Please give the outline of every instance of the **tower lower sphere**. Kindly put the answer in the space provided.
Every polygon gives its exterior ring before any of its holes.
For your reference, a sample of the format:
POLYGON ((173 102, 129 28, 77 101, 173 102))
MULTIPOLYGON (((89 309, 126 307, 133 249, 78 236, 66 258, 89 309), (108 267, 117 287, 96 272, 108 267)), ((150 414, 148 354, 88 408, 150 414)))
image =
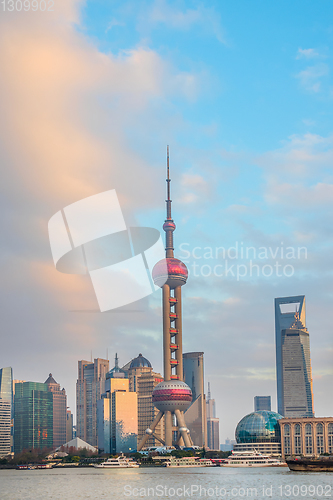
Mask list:
POLYGON ((181 411, 186 411, 192 403, 192 392, 189 386, 185 382, 178 380, 172 380, 168 381, 164 381, 158 384, 155 388, 152 395, 152 400, 156 408, 163 412, 168 411, 174 412, 177 408, 181 411))

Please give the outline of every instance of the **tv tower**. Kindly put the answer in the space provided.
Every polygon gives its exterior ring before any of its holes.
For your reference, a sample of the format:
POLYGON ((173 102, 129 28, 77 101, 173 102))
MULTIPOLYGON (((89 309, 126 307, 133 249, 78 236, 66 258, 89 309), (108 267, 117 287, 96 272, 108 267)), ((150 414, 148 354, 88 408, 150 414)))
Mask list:
POLYGON ((186 447, 191 447, 193 443, 186 425, 183 412, 187 410, 192 402, 192 392, 190 388, 183 380, 182 335, 181 287, 186 284, 188 273, 186 265, 174 257, 173 234, 176 227, 171 215, 169 159, 169 146, 167 146, 167 194, 166 207, 167 217, 163 225, 163 229, 166 233, 166 258, 158 262, 153 268, 152 275, 154 283, 162 288, 163 302, 163 351, 164 381, 158 384, 153 391, 152 398, 154 405, 159 411, 151 425, 146 432, 138 447, 138 451, 142 449, 149 437, 153 435, 166 446, 172 446, 173 442, 172 436, 173 430, 178 430, 176 445, 183 441, 186 447), (155 428, 161 419, 165 414, 165 443, 154 435, 155 428), (177 422, 177 427, 173 429, 173 414, 177 422))

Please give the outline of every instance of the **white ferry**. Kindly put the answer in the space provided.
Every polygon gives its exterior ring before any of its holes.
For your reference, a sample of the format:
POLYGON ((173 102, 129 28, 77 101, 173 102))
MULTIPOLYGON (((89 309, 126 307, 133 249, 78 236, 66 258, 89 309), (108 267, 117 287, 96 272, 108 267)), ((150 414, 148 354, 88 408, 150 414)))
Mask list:
POLYGON ((269 455, 264 455, 254 449, 253 451, 246 452, 242 451, 238 452, 233 450, 232 453, 221 465, 223 467, 269 467, 286 466, 286 463, 280 460, 269 455))
POLYGON ((197 457, 187 457, 177 458, 172 456, 166 457, 156 456, 158 457, 153 457, 153 460, 158 460, 162 462, 162 467, 206 467, 214 465, 212 461, 208 459, 201 459, 197 457))
POLYGON ((116 458, 108 458, 106 461, 99 464, 95 464, 94 467, 97 468, 120 469, 118 468, 135 468, 140 467, 138 463, 132 459, 126 457, 122 454, 116 458))

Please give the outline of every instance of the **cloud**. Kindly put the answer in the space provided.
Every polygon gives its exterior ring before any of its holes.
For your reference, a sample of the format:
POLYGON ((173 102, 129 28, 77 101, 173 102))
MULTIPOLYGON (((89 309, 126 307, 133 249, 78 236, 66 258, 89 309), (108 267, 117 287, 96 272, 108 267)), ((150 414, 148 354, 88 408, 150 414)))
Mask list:
POLYGON ((296 59, 311 59, 315 58, 322 57, 319 52, 312 48, 306 49, 299 48, 297 54, 296 59))
POLYGON ((188 31, 194 27, 198 27, 210 34, 212 33, 220 43, 226 44, 225 38, 221 24, 219 14, 212 8, 206 7, 201 4, 198 5, 196 9, 191 9, 181 10, 178 6, 178 2, 169 2, 166 0, 155 0, 152 7, 148 12, 146 22, 152 26, 157 26, 163 24, 170 28, 184 31, 188 31))
POLYGON ((280 177, 284 176, 298 181, 302 178, 317 177, 319 171, 323 173, 330 168, 333 160, 333 135, 323 137, 317 134, 307 133, 303 135, 293 135, 283 142, 281 148, 267 152, 256 158, 256 162, 264 168, 265 172, 280 177))
POLYGON ((308 186, 291 184, 289 183, 278 183, 272 178, 268 188, 267 194, 265 195, 265 199, 270 203, 280 204, 286 207, 291 206, 314 208, 323 208, 328 206, 326 205, 332 205, 333 195, 333 184, 327 184, 319 182, 314 185, 308 186))
POLYGON ((105 33, 106 33, 111 30, 112 30, 113 27, 118 26, 122 27, 126 24, 114 18, 112 18, 109 22, 105 31, 105 33))
POLYGON ((305 126, 306 125, 308 127, 312 127, 316 126, 316 121, 315 121, 311 119, 304 119, 302 120, 305 126))
POLYGON ((329 74, 329 66, 324 63, 320 63, 313 66, 309 66, 304 70, 303 70, 296 75, 296 78, 298 78, 302 87, 306 90, 312 92, 316 93, 321 92, 322 78, 329 74))
POLYGON ((292 208, 293 212, 315 210, 319 212, 326 208, 328 214, 333 212, 332 198, 333 194, 333 176, 331 172, 331 167, 333 160, 333 135, 325 137, 315 134, 308 133, 303 135, 293 135, 283 144, 281 148, 264 154, 257 158, 257 163, 263 167, 267 184, 264 193, 264 198, 267 203, 280 207, 280 211, 288 211, 292 208))
MULTIPOLYGON (((2 70, 0 85, 0 103, 2 111, 0 130, 0 157, 2 173, 0 211, 1 235, 1 295, 4 308, 2 323, 7 338, 2 345, 0 366, 12 364, 16 378, 42 381, 51 370, 56 378, 61 357, 61 383, 68 390, 70 408, 75 409, 75 385, 77 360, 90 357, 90 348, 95 356, 103 356, 108 345, 122 354, 124 363, 144 349, 150 351, 160 324, 159 310, 155 313, 144 299, 137 307, 138 311, 104 315, 81 311, 97 309, 90 281, 81 277, 60 274, 54 269, 47 234, 48 219, 61 208, 80 199, 108 189, 116 188, 127 223, 137 224, 137 212, 160 205, 162 197, 156 188, 161 176, 143 145, 132 146, 133 132, 143 133, 146 141, 152 141, 147 131, 159 131, 153 141, 164 148, 165 140, 177 128, 176 119, 166 127, 164 118, 170 114, 169 102, 175 97, 193 98, 197 84, 195 75, 179 71, 154 51, 140 46, 117 54, 103 54, 76 25, 80 20, 80 8, 85 2, 59 0, 53 17, 38 13, 0 17, 0 62, 2 70), (126 336, 131 339, 129 348, 122 343, 126 336)), ((153 364, 160 365, 158 346, 151 355, 153 364)))
POLYGON ((200 199, 207 199, 211 190, 211 189, 208 183, 202 176, 198 174, 184 173, 182 175, 181 182, 182 192, 181 196, 179 200, 181 203, 188 204, 197 202, 200 199))

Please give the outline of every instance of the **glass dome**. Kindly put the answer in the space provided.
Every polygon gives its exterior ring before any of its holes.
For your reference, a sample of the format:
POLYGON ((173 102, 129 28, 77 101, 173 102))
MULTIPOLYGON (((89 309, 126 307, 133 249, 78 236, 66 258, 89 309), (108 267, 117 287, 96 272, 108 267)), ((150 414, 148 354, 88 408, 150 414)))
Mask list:
POLYGON ((140 353, 138 357, 133 359, 130 365, 130 369, 133 368, 143 367, 147 367, 151 368, 152 366, 150 362, 144 357, 143 357, 141 353, 140 353))
POLYGON ((275 442, 280 442, 280 427, 278 421, 279 419, 284 418, 279 414, 272 411, 257 411, 247 415, 241 419, 236 428, 235 435, 237 443, 275 442))

